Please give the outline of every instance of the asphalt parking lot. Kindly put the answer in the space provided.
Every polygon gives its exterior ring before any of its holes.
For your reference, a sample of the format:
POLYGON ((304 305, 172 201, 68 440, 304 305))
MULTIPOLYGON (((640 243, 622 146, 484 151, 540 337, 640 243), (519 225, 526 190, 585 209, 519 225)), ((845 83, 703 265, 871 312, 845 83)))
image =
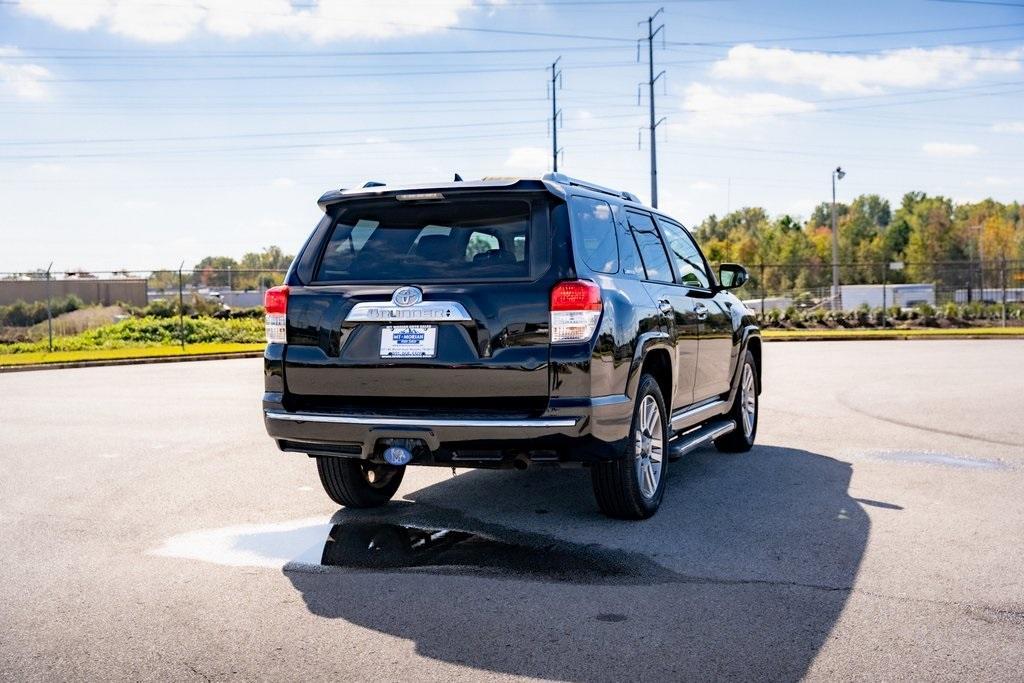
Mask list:
POLYGON ((666 501, 656 517, 643 523, 610 521, 597 513, 585 470, 478 471, 411 469, 394 505, 366 515, 339 509, 321 492, 314 463, 301 455, 279 453, 264 433, 259 407, 262 381, 259 359, 0 374, 0 677, 6 680, 103 679, 223 679, 484 680, 518 677, 568 680, 789 679, 1016 679, 1024 667, 1024 341, 986 341, 768 343, 759 442, 750 454, 726 456, 705 448, 672 465, 666 501), (318 563, 329 535, 340 548, 349 530, 379 529, 383 523, 482 533, 487 539, 440 551, 435 562, 402 569, 324 567, 318 563))

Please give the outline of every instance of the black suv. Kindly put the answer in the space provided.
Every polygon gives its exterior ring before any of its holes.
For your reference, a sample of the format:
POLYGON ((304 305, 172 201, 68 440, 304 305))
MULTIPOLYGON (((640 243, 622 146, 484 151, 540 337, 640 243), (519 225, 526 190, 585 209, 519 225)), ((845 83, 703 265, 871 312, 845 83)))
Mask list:
POLYGON ((715 275, 685 227, 642 203, 634 196, 555 173, 539 179, 498 178, 401 188, 370 184, 362 188, 327 192, 318 201, 325 215, 297 256, 282 285, 266 292, 265 428, 282 450, 315 456, 323 488, 335 502, 352 508, 383 505, 397 492, 407 464, 481 468, 526 467, 537 463, 589 467, 598 504, 607 515, 638 520, 654 514, 663 498, 668 462, 711 440, 722 451, 749 451, 756 435, 761 372, 761 338, 751 312, 730 291, 748 278, 742 266, 722 264, 715 275))

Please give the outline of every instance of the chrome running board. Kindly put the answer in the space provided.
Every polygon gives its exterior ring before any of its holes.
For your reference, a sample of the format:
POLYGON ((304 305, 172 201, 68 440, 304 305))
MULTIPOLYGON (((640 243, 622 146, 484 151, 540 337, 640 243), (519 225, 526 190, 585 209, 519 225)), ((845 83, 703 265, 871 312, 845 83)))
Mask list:
POLYGON ((669 460, 677 460, 687 453, 711 442, 716 439, 729 433, 736 429, 736 423, 729 418, 712 422, 677 437, 669 443, 669 460))
POLYGON ((699 423, 716 416, 726 411, 728 405, 727 401, 720 399, 716 399, 709 402, 673 413, 671 420, 672 429, 681 430, 699 423))

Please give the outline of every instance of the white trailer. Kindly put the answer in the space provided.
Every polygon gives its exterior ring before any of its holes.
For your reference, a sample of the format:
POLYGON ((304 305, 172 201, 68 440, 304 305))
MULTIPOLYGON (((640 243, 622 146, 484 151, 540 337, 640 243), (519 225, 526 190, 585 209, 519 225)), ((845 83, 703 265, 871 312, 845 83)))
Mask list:
POLYGON ((935 285, 928 283, 903 283, 905 284, 871 285, 841 285, 841 295, 842 307, 847 310, 855 310, 866 304, 872 309, 882 307, 884 297, 884 307, 896 306, 907 308, 922 304, 935 305, 936 300, 935 285))

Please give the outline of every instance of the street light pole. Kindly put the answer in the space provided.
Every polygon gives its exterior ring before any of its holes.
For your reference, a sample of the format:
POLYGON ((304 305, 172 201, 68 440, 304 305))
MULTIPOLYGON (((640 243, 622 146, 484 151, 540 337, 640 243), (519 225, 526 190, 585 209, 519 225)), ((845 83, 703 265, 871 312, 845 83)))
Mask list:
POLYGON ((838 166, 832 173, 832 204, 831 208, 832 256, 832 277, 833 281, 831 303, 831 310, 835 310, 840 298, 839 255, 839 250, 836 207, 836 186, 837 180, 841 180, 845 176, 845 172, 838 166))

